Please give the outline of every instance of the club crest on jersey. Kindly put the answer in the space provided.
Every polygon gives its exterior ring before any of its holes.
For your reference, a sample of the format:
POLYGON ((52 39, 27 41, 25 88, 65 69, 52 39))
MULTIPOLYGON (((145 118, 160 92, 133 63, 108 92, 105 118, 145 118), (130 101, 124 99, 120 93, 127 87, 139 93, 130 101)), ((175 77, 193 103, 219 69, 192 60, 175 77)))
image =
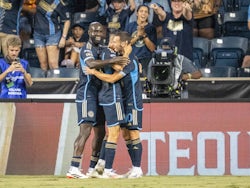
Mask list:
POLYGON ((94 112, 92 111, 88 111, 88 116, 90 117, 94 117, 94 112))

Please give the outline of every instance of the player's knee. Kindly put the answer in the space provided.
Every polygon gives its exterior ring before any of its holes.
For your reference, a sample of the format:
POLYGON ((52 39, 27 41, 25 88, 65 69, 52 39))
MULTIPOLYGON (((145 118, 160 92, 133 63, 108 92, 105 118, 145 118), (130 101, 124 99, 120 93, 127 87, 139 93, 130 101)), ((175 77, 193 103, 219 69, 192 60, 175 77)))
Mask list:
POLYGON ((122 130, 122 135, 125 141, 126 140, 130 140, 130 137, 129 130, 125 128, 120 129, 122 130))
POLYGON ((108 130, 109 133, 108 138, 108 142, 117 143, 119 137, 120 127, 119 126, 115 126, 113 127, 109 127, 108 130))
POLYGON ((140 134, 139 130, 130 130, 129 132, 130 138, 131 140, 135 140, 140 138, 140 134))

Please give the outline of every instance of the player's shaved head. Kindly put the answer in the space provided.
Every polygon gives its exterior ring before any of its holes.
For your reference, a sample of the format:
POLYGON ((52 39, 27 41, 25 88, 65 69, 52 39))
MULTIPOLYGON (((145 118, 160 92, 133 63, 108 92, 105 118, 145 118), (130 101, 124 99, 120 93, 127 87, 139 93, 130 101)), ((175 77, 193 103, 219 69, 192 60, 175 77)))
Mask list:
POLYGON ((98 22, 92 22, 89 26, 89 30, 103 30, 104 28, 102 24, 98 22))
POLYGON ((91 40, 94 45, 98 45, 98 44, 102 43, 102 41, 105 35, 105 31, 103 25, 101 23, 97 22, 92 22, 89 26, 88 34, 89 36, 90 42, 91 40))

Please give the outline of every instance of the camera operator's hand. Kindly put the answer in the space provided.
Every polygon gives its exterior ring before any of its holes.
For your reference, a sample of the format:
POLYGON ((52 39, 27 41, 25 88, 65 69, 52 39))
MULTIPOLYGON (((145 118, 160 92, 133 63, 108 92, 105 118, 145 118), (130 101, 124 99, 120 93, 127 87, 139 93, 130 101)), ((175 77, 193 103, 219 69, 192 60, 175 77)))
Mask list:
POLYGON ((192 79, 192 74, 191 73, 187 73, 182 75, 182 80, 187 81, 185 80, 192 79))

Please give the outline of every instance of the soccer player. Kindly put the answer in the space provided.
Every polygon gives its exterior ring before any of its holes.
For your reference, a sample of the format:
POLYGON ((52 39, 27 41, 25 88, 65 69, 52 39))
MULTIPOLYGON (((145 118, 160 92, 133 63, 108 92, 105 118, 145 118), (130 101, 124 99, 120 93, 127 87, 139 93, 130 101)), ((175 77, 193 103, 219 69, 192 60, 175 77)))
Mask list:
POLYGON ((74 150, 70 168, 67 174, 67 177, 72 178, 87 178, 87 176, 81 172, 79 168, 85 144, 93 127, 94 133, 94 137, 92 143, 92 154, 91 158, 89 171, 93 170, 97 162, 99 155, 101 146, 105 133, 105 126, 104 128, 105 120, 103 110, 98 104, 98 94, 101 88, 101 81, 94 76, 90 75, 85 75, 82 69, 87 66, 90 67, 94 67, 98 68, 106 65, 116 63, 127 64, 129 59, 121 57, 116 57, 112 59, 102 60, 101 59, 102 46, 101 46, 103 39, 104 27, 98 22, 92 22, 89 27, 88 33, 89 37, 89 40, 85 46, 81 49, 80 56, 80 80, 77 92, 76 101, 77 105, 78 119, 78 124, 80 127, 80 131, 78 136, 75 141, 74 146, 74 150))
MULTIPOLYGON (((143 106, 142 97, 142 93, 139 76, 139 69, 138 62, 134 59, 130 57, 130 63, 123 68, 123 70, 116 71, 112 74, 106 74, 98 71, 94 69, 85 68, 85 72, 88 74, 93 75, 100 79, 110 83, 114 83, 120 80, 122 87, 123 96, 125 112, 125 116, 126 124, 121 125, 123 132, 123 136, 126 141, 133 167, 126 175, 126 177, 131 178, 137 178, 142 177, 143 173, 141 167, 142 145, 140 139, 139 131, 142 129, 142 114, 143 106)), ((131 47, 129 43, 131 38, 129 34, 121 31, 115 34, 112 44, 115 51, 120 54, 124 56, 129 56, 125 53, 124 49, 131 47)), ((106 176, 105 171, 108 171, 108 167, 107 162, 108 158, 106 155, 105 160, 104 178, 106 176)))
MULTIPOLYGON (((110 83, 103 81, 102 84, 102 88, 100 92, 99 93, 99 104, 104 107, 103 108, 105 113, 106 123, 108 127, 107 142, 106 140, 105 149, 105 168, 102 178, 119 178, 122 176, 120 176, 114 172, 112 168, 115 155, 120 131, 120 127, 121 123, 124 123, 124 110, 122 96, 121 86, 119 82, 111 83, 110 83)), ((107 59, 116 57, 116 53, 110 48, 106 48, 103 53, 102 57, 104 58, 102 59, 107 59)), ((107 65, 101 70, 105 73, 107 74, 111 74, 115 71, 114 70, 111 66, 107 65)))

